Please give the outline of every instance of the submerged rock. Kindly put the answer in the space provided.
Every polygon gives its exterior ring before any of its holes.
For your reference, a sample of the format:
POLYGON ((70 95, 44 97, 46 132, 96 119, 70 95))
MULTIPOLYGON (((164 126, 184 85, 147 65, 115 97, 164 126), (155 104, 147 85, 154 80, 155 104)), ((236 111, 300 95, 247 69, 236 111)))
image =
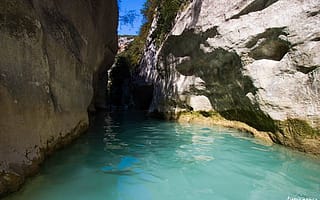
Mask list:
POLYGON ((320 75, 319 66, 320 2, 312 0, 301 1, 277 0, 271 1, 249 0, 244 1, 240 0, 232 1, 194 0, 179 13, 170 32, 160 45, 152 32, 156 30, 157 16, 152 25, 138 76, 150 85, 154 85, 154 95, 149 112, 164 113, 169 118, 175 118, 180 111, 208 110, 208 102, 203 103, 199 101, 195 104, 189 99, 206 97, 210 102, 212 109, 228 120, 235 120, 243 122, 260 131, 270 132, 270 138, 275 142, 303 151, 315 154, 320 154, 320 75))
POLYGON ((117 51, 117 5, 116 1, 89 0, 79 1, 19 0, 1 0, 0 5, 0 110, 0 195, 8 191, 15 191, 23 181, 24 177, 33 173, 46 154, 63 145, 85 130, 88 125, 87 109, 90 103, 99 107, 103 107, 105 103, 105 86, 106 72, 113 62, 114 56, 117 51))

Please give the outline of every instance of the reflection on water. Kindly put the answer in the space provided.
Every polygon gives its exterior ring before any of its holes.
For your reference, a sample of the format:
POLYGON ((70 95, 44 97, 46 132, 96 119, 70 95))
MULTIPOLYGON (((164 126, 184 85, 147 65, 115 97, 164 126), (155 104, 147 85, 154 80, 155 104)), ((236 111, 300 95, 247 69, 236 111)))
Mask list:
POLYGON ((88 134, 84 135, 68 148, 58 152, 45 162, 40 174, 28 182, 26 186, 20 192, 7 198, 9 200, 43 200, 57 200, 70 199, 85 200, 89 199, 98 200, 102 199, 115 200, 171 200, 242 199, 257 200, 270 199, 311 198, 320 200, 320 163, 301 154, 276 146, 264 146, 258 143, 252 138, 247 137, 246 133, 240 133, 234 130, 218 127, 206 127, 186 125, 151 120, 138 113, 107 113, 97 117, 94 126, 90 128, 88 134))

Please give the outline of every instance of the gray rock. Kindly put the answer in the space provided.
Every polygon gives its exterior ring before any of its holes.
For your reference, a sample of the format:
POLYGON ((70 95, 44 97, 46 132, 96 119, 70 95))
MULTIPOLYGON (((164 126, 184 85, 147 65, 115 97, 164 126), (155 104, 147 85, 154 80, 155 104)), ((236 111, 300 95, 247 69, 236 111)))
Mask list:
POLYGON ((154 97, 149 112, 161 112, 172 115, 181 110, 207 110, 207 104, 190 105, 188 99, 193 96, 205 96, 209 99, 213 109, 227 119, 242 121, 259 130, 274 133, 273 141, 304 151, 320 155, 319 140, 320 118, 319 67, 320 1, 314 0, 299 1, 279 0, 266 1, 258 0, 237 0, 233 1, 195 0, 186 8, 178 14, 173 28, 161 45, 157 45, 151 36, 154 29, 151 29, 148 43, 140 69, 141 78, 154 85, 154 97), (201 85, 195 84, 194 79, 202 80, 201 85))
MULTIPOLYGON (((90 0, 80 1, 20 0, 2 0, 0 4, 0 110, 0 172, 9 173, 18 173, 20 177, 31 174, 36 165, 43 159, 45 154, 62 145, 83 131, 88 125, 87 109, 90 103, 103 107, 105 103, 105 73, 112 63, 117 50, 117 1, 90 0)), ((1 192, 6 190, 2 187, 1 192)))
POLYGON ((118 54, 126 50, 126 49, 134 40, 135 36, 119 36, 118 41, 118 54))

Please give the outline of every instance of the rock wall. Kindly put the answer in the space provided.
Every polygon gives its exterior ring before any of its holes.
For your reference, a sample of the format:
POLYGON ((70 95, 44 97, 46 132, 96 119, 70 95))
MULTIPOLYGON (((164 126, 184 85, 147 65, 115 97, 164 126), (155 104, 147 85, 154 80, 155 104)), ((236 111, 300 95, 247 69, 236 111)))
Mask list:
POLYGON ((117 23, 118 17, 116 1, 90 0, 73 1, 57 0, 1 0, 0 5, 0 137, 0 195, 6 192, 16 190, 19 184, 23 183, 24 177, 34 172, 44 156, 85 130, 88 125, 87 109, 90 104, 103 107, 105 103, 105 96, 106 72, 113 62, 114 57, 117 51, 117 23))
POLYGON ((164 41, 159 46, 152 34, 157 24, 157 18, 154 20, 139 71, 138 78, 155 87, 153 98, 149 111, 164 114, 166 118, 176 117, 180 111, 201 110, 213 110, 230 120, 242 121, 259 130, 269 132, 272 141, 306 152, 320 154, 320 47, 320 0, 237 0, 233 1, 219 0, 194 0, 178 14, 173 28, 164 41))
POLYGON ((117 53, 119 54, 126 50, 129 45, 134 41, 135 37, 136 36, 119 36, 118 39, 118 51, 117 53))

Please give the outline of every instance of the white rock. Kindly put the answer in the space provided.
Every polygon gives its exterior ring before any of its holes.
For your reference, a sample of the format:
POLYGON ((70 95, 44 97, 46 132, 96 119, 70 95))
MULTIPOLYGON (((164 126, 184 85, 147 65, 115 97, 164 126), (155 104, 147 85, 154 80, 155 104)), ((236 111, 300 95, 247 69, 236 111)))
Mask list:
MULTIPOLYGON (((313 127, 320 127, 319 120, 315 124, 320 115, 320 5, 320 0, 279 0, 266 7, 256 4, 266 1, 244 0, 194 0, 176 19, 173 29, 164 43, 157 47, 149 37, 149 45, 146 49, 140 71, 140 78, 155 86, 154 98, 150 110, 167 111, 174 108, 173 104, 168 105, 169 100, 179 101, 183 103, 193 105, 194 109, 201 109, 230 110, 234 107, 246 109, 256 109, 275 120, 285 120, 289 118, 297 118, 307 120, 313 127), (162 56, 162 52, 171 35, 177 39, 185 33, 191 31, 200 37, 194 38, 182 38, 188 48, 194 48, 189 50, 176 44, 172 45, 172 52, 169 60, 162 56), (224 58, 222 53, 209 57, 219 49, 239 57, 241 64, 234 64, 234 62, 223 62, 231 56, 229 55, 224 58), (235 95, 229 92, 245 91, 248 86, 242 83, 247 82, 246 77, 250 82, 252 90, 235 95), (188 76, 179 72, 176 67, 182 63, 189 63, 183 67, 188 76), (216 29, 219 34, 211 34, 206 38, 202 38, 207 31, 216 29), (233 98, 228 104, 223 104, 224 99, 233 98), (202 42, 194 46, 190 45, 198 40, 202 42), (227 68, 230 63, 235 66, 227 68), (206 96, 210 96, 211 104, 206 96), (173 54, 177 52, 181 57, 173 54), (191 102, 187 100, 189 95, 191 102), (208 67, 213 67, 209 71, 208 67)), ((156 24, 154 21, 152 32, 156 24)))
POLYGON ((200 95, 202 96, 195 96, 193 95, 188 98, 188 105, 192 107, 194 111, 208 111, 213 110, 212 106, 209 100, 206 96, 200 95))

